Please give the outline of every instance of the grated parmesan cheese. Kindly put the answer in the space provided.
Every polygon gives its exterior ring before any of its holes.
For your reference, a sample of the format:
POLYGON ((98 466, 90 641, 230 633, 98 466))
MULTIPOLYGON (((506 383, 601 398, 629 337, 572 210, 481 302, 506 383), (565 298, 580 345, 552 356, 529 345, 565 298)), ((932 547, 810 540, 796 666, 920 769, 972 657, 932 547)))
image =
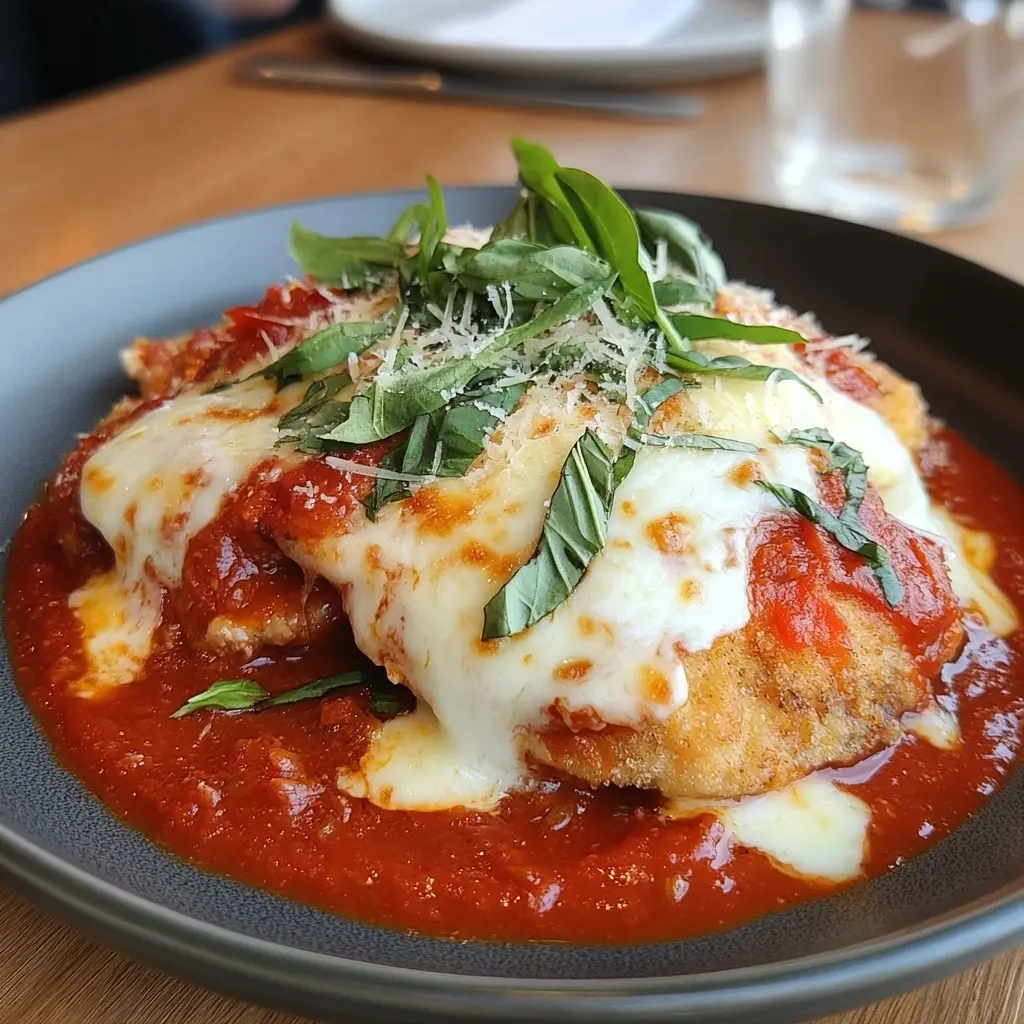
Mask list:
POLYGON ((364 476, 372 478, 423 484, 431 482, 435 479, 433 476, 415 475, 392 470, 383 467, 363 464, 336 456, 327 456, 325 460, 330 466, 344 472, 354 475, 364 476))

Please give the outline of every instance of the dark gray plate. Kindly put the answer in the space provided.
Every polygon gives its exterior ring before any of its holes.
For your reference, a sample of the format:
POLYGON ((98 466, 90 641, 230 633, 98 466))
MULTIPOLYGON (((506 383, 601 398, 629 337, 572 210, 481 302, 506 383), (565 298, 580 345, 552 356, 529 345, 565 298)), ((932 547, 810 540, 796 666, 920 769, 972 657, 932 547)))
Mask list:
MULTIPOLYGON (((56 764, 18 694, 5 657, 0 663, 0 867, 29 895, 128 952, 226 992, 322 1018, 353 1020, 358 1012, 375 1021, 525 1020, 771 1022, 803 1019, 922 983, 993 953, 1024 937, 1024 781, 1019 773, 980 815, 932 851, 878 881, 720 935, 683 943, 617 948, 456 943, 412 937, 350 922, 198 871, 165 855, 111 816, 56 764)), ((88 430, 123 389, 115 352, 134 333, 166 334, 212 321, 223 308, 258 298, 267 284, 294 270, 285 253, 286 229, 294 216, 322 230, 349 234, 380 232, 414 196, 390 194, 329 200, 248 214, 180 230, 104 256, 42 282, 0 303, 0 338, 5 370, 0 376, 0 435, 3 439, 0 536, 8 536, 78 430, 88 430)), ((1024 319, 1024 288, 975 265, 908 239, 834 220, 735 201, 635 192, 632 201, 678 209, 704 223, 736 277, 772 285, 789 305, 816 310, 831 329, 869 334, 884 357, 922 384, 936 411, 1020 478, 1024 475, 1024 416, 1015 391, 1024 362, 1018 334, 1024 319)), ((449 191, 450 221, 489 224, 511 204, 511 190, 479 188, 449 191)))

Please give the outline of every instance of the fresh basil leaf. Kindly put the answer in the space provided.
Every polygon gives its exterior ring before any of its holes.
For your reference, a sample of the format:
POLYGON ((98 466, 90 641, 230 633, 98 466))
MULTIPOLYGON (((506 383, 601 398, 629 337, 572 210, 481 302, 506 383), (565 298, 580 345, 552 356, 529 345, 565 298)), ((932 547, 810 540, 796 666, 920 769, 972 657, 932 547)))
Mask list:
POLYGON ((318 698, 336 689, 364 685, 370 682, 375 673, 365 670, 356 670, 314 679, 295 689, 283 692, 260 701, 258 710, 295 703, 301 701, 318 698))
POLYGON ((781 440, 785 444, 796 444, 820 450, 829 456, 829 462, 825 470, 842 472, 846 493, 846 500, 841 517, 856 516, 866 493, 867 481, 867 467, 861 453, 842 442, 836 442, 829 431, 823 428, 808 428, 801 430, 794 430, 781 440))
POLYGON ((421 369, 375 380, 366 393, 353 398, 347 419, 330 430, 319 435, 323 440, 353 444, 363 444, 389 437, 411 425, 417 417, 448 405, 452 395, 462 390, 481 368, 472 358, 459 358, 440 363, 421 369))
MULTIPOLYGON (((428 174, 427 179, 429 202, 420 210, 420 238, 418 254, 421 280, 433 294, 439 294, 437 289, 431 287, 431 273, 440 266, 439 248, 447 229, 446 209, 443 194, 435 178, 428 174)), ((440 254, 443 259, 443 250, 440 254)))
POLYGON ((421 221, 425 208, 424 204, 417 203, 410 206, 400 214, 387 235, 388 240, 403 245, 407 244, 412 235, 414 230, 421 221))
MULTIPOLYGON (((436 413, 419 415, 414 422, 405 443, 400 446, 381 460, 380 467, 412 475, 427 477, 431 474, 434 455, 438 440, 437 421, 442 413, 436 413)), ((409 495, 409 482, 378 477, 369 493, 361 500, 369 520, 374 523, 382 507, 394 501, 402 500, 409 495)))
POLYGON ((458 279, 461 284, 477 293, 485 293, 488 287, 500 286, 506 283, 522 298, 535 301, 549 301, 589 281, 599 281, 609 277, 612 268, 598 256, 571 246, 544 247, 535 243, 513 239, 502 239, 491 243, 479 250, 464 250, 459 261, 458 279))
POLYGON ((708 305, 714 302, 715 295, 705 286, 691 281, 674 278, 667 278, 662 280, 655 281, 653 285, 655 297, 660 306, 665 307, 688 305, 708 305))
POLYGON ((376 279, 382 269, 396 269, 404 254, 401 245, 390 239, 368 236, 337 238, 325 236, 305 228, 297 222, 292 223, 289 242, 289 253, 308 275, 316 279, 339 284, 345 288, 362 288, 368 281, 376 279))
POLYGON ((747 442, 700 433, 685 432, 672 435, 648 434, 641 431, 630 430, 630 435, 642 444, 655 447, 681 447, 708 450, 722 450, 739 452, 758 453, 758 446, 747 442))
POLYGON ((559 168, 556 175, 558 181, 575 196, 586 215, 594 249, 616 270, 623 287, 645 319, 652 322, 657 319, 658 306, 649 274, 641 262, 642 247, 639 229, 631 209, 619 195, 593 175, 577 169, 559 168))
MULTIPOLYGON (((516 137, 510 143, 517 161, 520 179, 525 186, 544 200, 547 219, 556 238, 560 241, 573 244, 585 249, 593 249, 590 237, 556 177, 559 165, 551 153, 541 145, 516 137)), ((538 237, 531 230, 531 238, 536 241, 544 241, 538 237)))
POLYGON ((633 426, 639 430, 644 430, 648 425, 656 410, 667 400, 681 391, 687 389, 687 383, 677 377, 668 376, 646 390, 642 395, 638 396, 634 411, 633 426))
POLYGON ((170 716, 174 718, 180 718, 203 708, 210 708, 228 710, 240 710, 252 708, 267 696, 266 690, 255 682, 243 679, 217 681, 202 692, 192 697, 170 716))
POLYGON ((669 317, 681 336, 691 341, 710 339, 721 339, 746 342, 756 344, 796 344, 803 343, 807 340, 795 331, 772 325, 745 325, 720 317, 713 317, 690 313, 672 313, 669 317))
POLYGON ((369 697, 369 709, 374 716, 382 720, 387 720, 393 718, 402 713, 412 711, 415 706, 415 699, 412 693, 405 687, 392 683, 379 674, 372 682, 369 697))
POLYGON ((204 707, 225 710, 248 710, 261 711, 265 709, 317 698, 338 689, 370 685, 370 709, 377 717, 390 718, 405 710, 411 710, 414 701, 409 691, 389 682, 380 669, 372 668, 347 672, 314 679, 295 689, 269 696, 264 688, 253 681, 243 679, 218 681, 202 693, 193 697, 170 717, 178 718, 204 707))
POLYGON ((606 294, 614 282, 614 276, 602 280, 584 283, 564 295, 524 324, 509 329, 498 336, 477 358, 481 366, 492 365, 491 360, 525 341, 537 336, 587 312, 598 298, 606 294))
POLYGON ((351 377, 344 373, 314 381, 309 386, 301 403, 282 417, 278 423, 278 430, 300 429, 312 424, 314 420, 336 393, 351 383, 351 377))
POLYGON ((526 209, 528 225, 527 239, 536 243, 551 247, 560 243, 566 236, 560 236, 553 225, 550 207, 536 194, 531 193, 527 199, 526 209))
POLYGON ((527 389, 527 382, 496 390, 471 398, 466 398, 455 403, 447 410, 439 431, 441 453, 436 475, 443 477, 462 477, 483 450, 487 439, 504 417, 514 409, 527 389))
POLYGON ((530 230, 528 206, 530 199, 530 194, 523 190, 518 196, 513 209, 500 221, 493 228, 489 239, 490 243, 506 239, 530 239, 530 230))
POLYGON ((887 602, 894 608, 903 600, 904 588, 892 566, 889 553, 873 539, 860 524, 836 516, 801 491, 790 487, 759 480, 756 484, 770 493, 784 506, 792 509, 830 534, 839 544, 862 557, 872 569, 887 602))
POLYGON ((664 240, 667 245, 670 259, 695 276, 700 284, 714 297, 726 283, 728 279, 722 258, 716 253, 707 237, 696 223, 674 212, 649 208, 640 208, 634 212, 649 253, 653 258, 659 240, 664 240))
MULTIPOLYGON (((574 445, 562 469, 559 481, 549 505, 538 547, 530 558, 487 604, 484 610, 483 640, 518 634, 548 615, 566 600, 576 587, 594 556, 603 548, 616 485, 624 473, 616 475, 616 461, 611 451, 589 428, 574 445)), ((628 472, 630 458, 625 465, 628 472)))
POLYGON ((388 323, 369 323, 343 322, 328 326, 307 338, 281 358, 264 368, 261 372, 264 377, 277 379, 280 386, 304 375, 322 372, 347 361, 350 354, 359 354, 374 342, 392 333, 395 325, 388 323))
POLYGON ((687 347, 655 299, 650 258, 641 243, 640 232, 632 211, 617 193, 595 177, 581 170, 561 167, 545 148, 516 138, 513 143, 523 183, 545 201, 545 208, 557 240, 597 253, 604 258, 621 279, 612 298, 618 315, 632 327, 653 322, 663 331, 670 349, 684 351, 687 347))
POLYGON ((570 230, 566 230, 560 238, 552 226, 544 200, 538 194, 525 189, 518 197, 515 205, 508 215, 493 228, 489 242, 511 238, 534 242, 546 247, 556 246, 561 241, 576 241, 570 230))
POLYGON ((708 374, 729 378, 764 382, 773 377, 776 381, 791 380, 800 384, 815 397, 818 402, 822 402, 821 396, 807 381, 788 369, 753 363, 740 356, 725 356, 710 358, 696 351, 689 351, 684 353, 670 352, 666 353, 665 360, 668 365, 681 372, 689 374, 708 374))

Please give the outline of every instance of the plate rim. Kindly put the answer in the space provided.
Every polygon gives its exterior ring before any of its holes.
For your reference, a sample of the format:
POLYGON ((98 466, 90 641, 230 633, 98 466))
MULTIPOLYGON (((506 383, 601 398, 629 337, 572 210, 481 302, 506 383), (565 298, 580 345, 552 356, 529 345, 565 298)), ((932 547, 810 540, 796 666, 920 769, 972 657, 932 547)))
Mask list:
MULTIPOLYGON (((130 954, 159 963, 190 979, 217 986, 203 971, 217 961, 251 992, 276 991, 288 996, 272 1000, 308 1012, 311 998, 398 1012, 423 1012, 423 999, 444 996, 443 1019, 480 1019, 480 997, 489 999, 488 1020, 521 1020, 522 1010, 556 1016, 587 1009, 593 1022, 624 1022, 643 1012, 646 1020, 726 1021, 747 1010, 759 1010, 764 1021, 812 1006, 815 1013, 829 1012, 904 990, 980 961, 1024 939, 1024 881, 1020 880, 935 918, 856 945, 770 964, 647 978, 544 979, 454 974, 361 961, 276 943, 195 918, 117 886, 68 861, 0 821, 0 870, 24 893, 130 954), (288 969, 301 968, 301 978, 288 969)), ((88 265, 176 235, 268 213, 302 209, 334 201, 378 197, 421 197, 426 190, 413 188, 324 195, 249 208, 193 221, 119 245, 53 272, 0 297, 0 317, 7 305, 88 265)), ((924 240, 820 214, 747 199, 661 189, 625 187, 623 193, 650 202, 658 197, 710 199, 730 206, 767 208, 790 216, 843 225, 844 229, 897 240, 913 250, 922 246, 1023 290, 1024 283, 924 240)), ((449 188, 508 194, 514 184, 454 184, 449 188)))

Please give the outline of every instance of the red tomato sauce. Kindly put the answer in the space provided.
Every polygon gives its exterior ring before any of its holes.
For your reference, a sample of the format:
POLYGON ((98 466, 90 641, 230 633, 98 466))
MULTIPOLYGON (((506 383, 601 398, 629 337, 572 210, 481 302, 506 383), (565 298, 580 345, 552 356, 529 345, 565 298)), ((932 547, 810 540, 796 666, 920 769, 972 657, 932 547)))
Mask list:
MULTIPOLYGON (((725 928, 832 890, 786 874, 758 852, 729 847, 716 820, 666 821, 651 794, 609 788, 595 790, 562 777, 538 773, 531 789, 508 796, 497 813, 384 811, 338 792, 336 772, 357 762, 373 728, 362 692, 250 713, 199 712, 176 720, 170 714, 217 679, 248 675, 273 693, 360 662, 342 618, 310 645, 268 648, 248 661, 193 649, 185 640, 190 617, 167 602, 164 623, 142 678, 95 700, 71 695, 67 686, 84 664, 81 640, 66 600, 89 566, 101 567, 110 555, 85 543, 89 531, 66 505, 69 495, 51 487, 49 500, 33 506, 13 543, 6 583, 9 647, 22 691, 63 764, 117 815, 179 857, 204 868, 355 918, 402 929, 456 937, 631 943, 680 938, 725 928)), ((871 877, 896 867, 958 826, 1004 783, 1015 765, 1024 700, 1021 635, 1002 642, 973 627, 965 651, 935 680, 936 691, 957 705, 964 743, 952 753, 907 736, 870 780, 849 788, 869 803, 873 813, 864 873, 871 877)), ((953 434, 942 433, 923 460, 933 494, 970 525, 992 532, 1000 550, 994 576, 1018 607, 1024 606, 1024 524, 1020 522, 1021 492, 998 468, 953 434)), ((242 496, 213 527, 233 521, 236 544, 223 558, 228 573, 246 559, 285 577, 289 573, 263 545, 259 524, 282 510, 242 496)), ((934 670, 928 649, 914 647, 914 617, 924 615, 940 634, 951 611, 941 600, 916 610, 900 628, 922 669, 934 670)), ((857 566, 829 548, 851 593, 871 590, 857 566)), ((933 572, 932 553, 907 541, 899 558, 933 572)), ((809 551, 820 542, 788 518, 791 542, 809 551)), ((234 586, 220 594, 214 585, 205 599, 230 610, 234 586)), ((216 553, 222 540, 214 529, 203 543, 216 553)), ((814 581, 804 586, 801 609, 808 610, 814 581)))
POLYGON ((216 375, 229 376, 237 373, 253 359, 290 348, 296 338, 306 336, 311 315, 325 311, 346 294, 343 290, 319 286, 295 284, 291 285, 272 285, 257 305, 235 307, 226 311, 223 322, 215 327, 196 330, 183 339, 153 340, 135 350, 141 361, 141 376, 145 379, 147 395, 173 394, 183 383, 206 380, 216 375))
MULTIPOLYGON (((804 517, 792 515, 767 519, 759 530, 750 573, 751 612, 785 647, 815 649, 839 669, 851 664, 851 638, 835 601, 850 597, 888 617, 920 673, 922 688, 958 650, 962 639, 961 611, 947 579, 941 544, 917 533, 887 514, 877 493, 870 489, 858 511, 858 518, 888 553, 894 571, 904 590, 898 606, 890 608, 867 562, 838 543, 804 517)), ((838 515, 846 496, 840 472, 830 472, 821 477, 821 500, 828 510, 838 515)))

